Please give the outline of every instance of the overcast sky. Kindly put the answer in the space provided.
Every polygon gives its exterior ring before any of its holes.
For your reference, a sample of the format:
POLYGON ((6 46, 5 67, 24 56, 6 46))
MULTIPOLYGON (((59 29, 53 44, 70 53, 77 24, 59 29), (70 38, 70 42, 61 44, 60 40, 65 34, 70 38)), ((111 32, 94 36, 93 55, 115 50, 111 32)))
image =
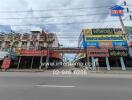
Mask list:
MULTIPOLYGON (((123 0, 2 0, 2 2, 0 2, 0 25, 14 25, 37 24, 41 24, 41 28, 42 27, 49 32, 55 32, 58 36, 61 44, 63 44, 65 46, 77 46, 77 40, 80 33, 83 28, 87 28, 104 27, 120 27, 120 25, 119 21, 112 22, 94 23, 90 23, 92 22, 105 21, 118 20, 118 18, 116 17, 111 17, 109 7, 115 4, 121 4, 123 0), (3 11, 29 11, 31 12, 16 13, 12 13, 6 12, 6 13, 3 11), (25 17, 34 17, 31 19, 1 19, 4 18, 23 18, 25 17), (58 23, 72 23, 72 22, 77 24, 55 24, 58 23), (34 12, 34 10, 46 10, 42 12, 34 12), (70 8, 88 8, 86 9, 72 9, 72 11, 70 8), (57 16, 73 16, 71 17, 55 17, 57 16), (35 17, 48 17, 48 18, 33 18, 35 17), (104 8, 96 8, 99 7, 104 7, 102 6, 107 6, 104 8), (77 15, 86 15, 84 16, 75 16, 77 15), (102 14, 101 16, 101 13, 109 13, 107 14, 102 14), (81 22, 88 22, 86 23, 79 23, 81 22), (53 18, 49 18, 50 15, 53 18), (66 9, 70 9, 70 10, 64 10, 66 9)), ((22 26, 12 26, 12 28, 18 31, 26 31, 31 29, 31 25, 30 27, 22 26)), ((129 7, 131 11, 132 9, 132 2, 131 0, 127 0, 129 6, 130 4, 131 6, 129 7)), ((125 22, 125 25, 129 26, 132 25, 132 22, 127 22, 129 21, 125 22)), ((129 15, 130 14, 125 14, 124 18, 129 15)))

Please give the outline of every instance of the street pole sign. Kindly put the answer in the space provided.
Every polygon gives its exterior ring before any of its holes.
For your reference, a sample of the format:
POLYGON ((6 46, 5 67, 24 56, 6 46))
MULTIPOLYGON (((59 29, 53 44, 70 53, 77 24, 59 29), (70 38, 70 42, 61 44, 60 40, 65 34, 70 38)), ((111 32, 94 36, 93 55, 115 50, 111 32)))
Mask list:
POLYGON ((124 8, 118 5, 116 5, 112 7, 111 10, 111 16, 120 16, 120 17, 124 15, 124 8))

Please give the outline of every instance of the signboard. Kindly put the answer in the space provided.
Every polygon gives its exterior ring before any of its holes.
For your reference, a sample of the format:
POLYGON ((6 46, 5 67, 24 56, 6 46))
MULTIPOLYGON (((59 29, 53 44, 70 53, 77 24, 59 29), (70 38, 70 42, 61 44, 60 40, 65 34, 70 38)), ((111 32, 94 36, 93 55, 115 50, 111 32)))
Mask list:
POLYGON ((132 46, 132 41, 127 44, 130 46, 132 46))
POLYGON ((53 51, 55 52, 50 52, 50 55, 51 57, 61 59, 61 56, 59 52, 57 52, 53 51))
POLYGON ((92 30, 90 29, 84 29, 83 32, 84 37, 85 36, 92 35, 92 30))
POLYGON ((98 48, 99 47, 99 43, 97 42, 84 42, 84 46, 85 48, 88 47, 97 47, 98 48))
POLYGON ((123 16, 124 14, 124 8, 118 5, 114 6, 111 8, 111 16, 123 16))
POLYGON ((20 56, 43 56, 41 55, 46 56, 47 54, 47 50, 21 50, 20 54, 22 55, 20 56))
POLYGON ((128 50, 120 50, 112 49, 114 50, 109 50, 109 55, 113 57, 128 57, 129 55, 128 50))
POLYGON ((89 36, 85 37, 85 41, 112 41, 110 40, 115 41, 121 41, 125 39, 121 36, 123 35, 91 35, 93 36, 89 36))
POLYGON ((110 35, 114 34, 114 32, 112 28, 104 28, 100 29, 92 29, 92 34, 95 35, 110 35))
POLYGON ((2 67, 2 69, 6 69, 5 70, 9 68, 10 67, 11 59, 7 57, 3 60, 2 67))
POLYGON ((127 48, 128 44, 127 41, 113 41, 112 43, 114 47, 117 46, 126 46, 127 48))
POLYGON ((88 49, 88 51, 87 52, 90 57, 109 57, 109 54, 108 49, 98 49, 94 48, 96 49, 88 49))
POLYGON ((112 47, 112 41, 99 41, 99 47, 112 47))

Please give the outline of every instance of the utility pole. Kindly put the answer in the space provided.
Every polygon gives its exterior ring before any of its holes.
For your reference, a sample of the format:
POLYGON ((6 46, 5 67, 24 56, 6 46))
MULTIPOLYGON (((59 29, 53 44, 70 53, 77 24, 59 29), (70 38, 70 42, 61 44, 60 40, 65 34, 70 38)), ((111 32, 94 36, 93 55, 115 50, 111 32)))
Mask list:
MULTIPOLYGON (((125 26, 123 20, 121 16, 119 16, 120 21, 123 32, 123 35, 124 39, 128 41, 127 37, 127 33, 125 29, 125 26)), ((120 57, 121 67, 122 65, 122 70, 126 70, 125 64, 123 58, 124 57, 120 57)))
POLYGON ((46 64, 45 68, 47 69, 49 65, 49 58, 50 54, 49 49, 49 42, 47 42, 47 55, 46 60, 46 64))
POLYGON ((125 26, 123 20, 121 16, 119 16, 120 22, 122 27, 123 33, 124 34, 126 35, 127 34, 125 28, 125 26))

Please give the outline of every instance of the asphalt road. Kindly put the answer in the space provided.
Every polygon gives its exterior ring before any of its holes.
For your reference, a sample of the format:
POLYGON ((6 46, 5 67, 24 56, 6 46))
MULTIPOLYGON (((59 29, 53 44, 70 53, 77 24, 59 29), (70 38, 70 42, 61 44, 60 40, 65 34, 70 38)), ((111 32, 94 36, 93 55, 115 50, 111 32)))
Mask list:
POLYGON ((132 100, 132 77, 129 75, 124 77, 122 74, 122 76, 118 75, 119 76, 114 77, 114 75, 99 75, 75 76, 60 76, 62 75, 54 76, 42 73, 13 73, 7 72, 9 73, 0 73, 0 100, 132 100))

